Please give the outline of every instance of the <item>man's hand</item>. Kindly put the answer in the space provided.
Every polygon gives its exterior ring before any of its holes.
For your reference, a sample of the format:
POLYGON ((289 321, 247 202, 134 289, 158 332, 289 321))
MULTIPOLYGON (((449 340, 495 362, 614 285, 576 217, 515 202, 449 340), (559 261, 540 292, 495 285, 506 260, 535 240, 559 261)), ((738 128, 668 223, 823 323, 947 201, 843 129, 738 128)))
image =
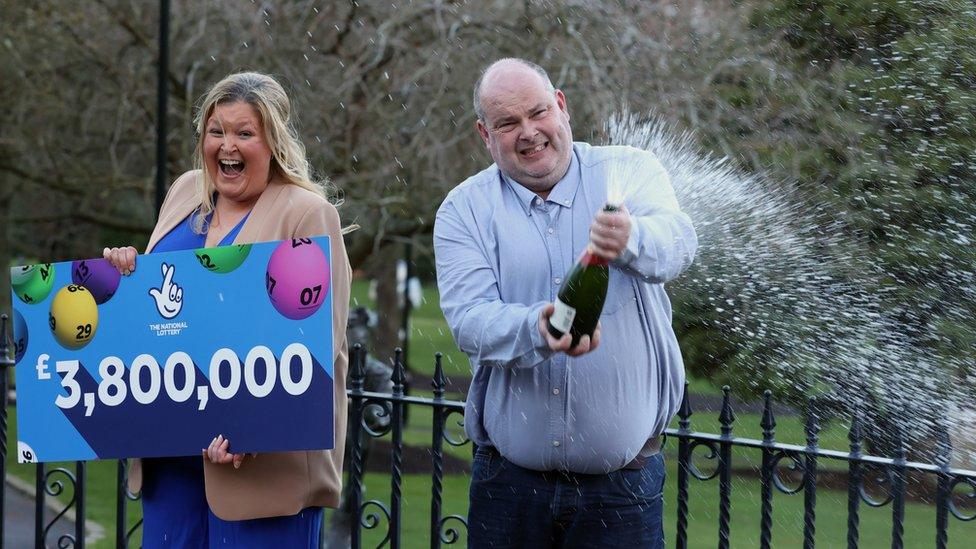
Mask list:
POLYGON ((631 222, 629 213, 625 206, 621 205, 619 211, 613 212, 599 211, 596 216, 590 230, 590 240, 593 250, 596 255, 609 261, 617 259, 625 249, 630 235, 631 227, 631 222))
POLYGON ((229 440, 224 438, 222 435, 217 435, 212 441, 208 448, 203 450, 203 457, 216 464, 223 464, 232 463, 235 469, 239 468, 244 459, 245 454, 232 454, 227 451, 229 447, 229 440))
POLYGON ((539 318, 538 329, 545 339, 550 349, 557 352, 563 352, 569 356, 579 356, 595 350, 599 346, 601 328, 599 322, 594 332, 592 340, 588 335, 582 336, 576 346, 571 348, 572 340, 571 334, 566 333, 559 339, 554 338, 548 331, 548 322, 554 311, 554 305, 550 303, 541 310, 539 318))

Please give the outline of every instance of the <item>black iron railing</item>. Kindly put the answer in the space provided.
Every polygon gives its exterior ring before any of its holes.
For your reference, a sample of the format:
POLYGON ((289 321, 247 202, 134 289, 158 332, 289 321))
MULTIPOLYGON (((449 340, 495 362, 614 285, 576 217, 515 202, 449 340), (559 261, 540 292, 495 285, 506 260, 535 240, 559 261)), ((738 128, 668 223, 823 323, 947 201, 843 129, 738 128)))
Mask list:
MULTIPOLYGON (((675 440, 678 466, 676 548, 688 548, 689 486, 692 480, 707 481, 718 478, 718 546, 727 549, 732 529, 732 448, 751 449, 761 453, 760 480, 761 484, 760 545, 765 548, 773 547, 773 494, 803 494, 804 516, 804 547, 814 547, 816 529, 817 483, 821 459, 842 461, 847 463, 847 547, 859 547, 861 503, 873 507, 891 506, 891 548, 902 548, 908 475, 927 477, 935 484, 936 534, 933 545, 940 549, 948 547, 949 520, 976 521, 976 472, 950 468, 951 447, 947 432, 939 437, 936 463, 909 462, 903 437, 895 433, 894 457, 887 458, 863 454, 863 419, 856 413, 851 421, 848 452, 819 448, 820 427, 816 400, 809 401, 805 414, 806 445, 783 444, 775 440, 776 425, 770 391, 766 391, 761 422, 763 440, 733 437, 735 417, 726 387, 719 416, 720 434, 696 432, 691 429, 692 406, 687 388, 678 414, 678 428, 666 430, 666 450, 675 440), (714 462, 714 470, 704 473, 695 458, 714 462), (870 478, 875 492, 880 488, 885 496, 877 499, 867 485, 870 478), (783 478, 786 470, 801 476, 799 480, 783 478)), ((366 351, 356 345, 351 354, 349 386, 347 391, 350 401, 346 504, 353 514, 349 538, 354 548, 362 547, 364 530, 378 530, 385 521, 387 529, 378 545, 399 548, 402 542, 403 436, 403 413, 407 406, 429 407, 432 411, 430 449, 431 467, 430 547, 457 544, 468 527, 464 516, 443 514, 444 443, 460 447, 470 442, 462 435, 455 437, 447 426, 451 415, 457 414, 461 426, 465 403, 445 399, 446 381, 439 353, 435 359, 435 372, 432 383, 433 399, 404 395, 405 372, 400 351, 394 356, 393 389, 390 393, 364 391, 366 351), (378 499, 364 500, 365 448, 370 440, 391 435, 389 505, 378 499), (371 427, 366 419, 369 414, 388 419, 380 428, 371 427)), ((35 547, 85 547, 85 462, 76 462, 73 470, 36 465, 36 485, 34 525, 35 547), (52 527, 73 508, 76 518, 73 531, 51 540, 52 527), (49 521, 44 510, 48 496, 60 496, 66 489, 72 497, 49 521)), ((128 527, 126 504, 136 498, 126 491, 125 460, 117 462, 115 546, 126 548, 142 523, 128 527)), ((6 436, 7 370, 11 365, 4 336, 0 342, 0 471, 5 478, 6 436)), ((0 516, 4 516, 6 482, 0 490, 0 516)), ((5 333, 5 319, 0 324, 0 333, 5 333)))
POLYGON ((352 547, 361 547, 361 528, 376 529, 382 522, 378 512, 383 514, 389 523, 388 531, 379 545, 389 542, 392 549, 400 546, 402 468, 402 409, 407 405, 425 406, 432 408, 431 451, 432 466, 431 511, 429 530, 432 549, 445 544, 455 544, 460 538, 460 532, 454 527, 448 527, 448 523, 455 522, 467 529, 466 518, 456 515, 442 516, 443 465, 444 461, 443 442, 456 447, 471 442, 465 438, 453 438, 446 427, 448 418, 453 414, 463 415, 465 403, 444 399, 446 384, 440 353, 435 354, 435 372, 432 383, 433 399, 403 396, 404 370, 401 351, 397 349, 394 359, 394 388, 392 394, 368 392, 363 390, 365 351, 357 346, 351 354, 349 395, 351 411, 349 425, 353 442, 350 485, 353 499, 351 509, 359 510, 351 533, 352 547), (389 508, 381 500, 362 501, 364 470, 361 448, 363 441, 360 431, 371 437, 381 437, 390 432, 393 442, 391 452, 391 495, 389 508), (379 408, 381 415, 391 414, 392 420, 386 429, 378 431, 369 428, 364 420, 364 411, 370 406, 379 408))
MULTIPOLYGON (((689 486, 692 478, 703 481, 719 478, 719 548, 728 548, 731 528, 732 448, 751 448, 762 453, 760 544, 765 549, 773 546, 773 495, 777 491, 787 495, 804 493, 804 547, 815 547, 818 459, 842 460, 848 464, 848 548, 858 547, 860 503, 873 507, 892 506, 891 548, 904 548, 903 536, 908 473, 927 475, 936 482, 936 536, 932 544, 939 549, 947 548, 949 516, 962 521, 976 520, 976 471, 950 469, 951 449, 947 432, 941 431, 936 464, 909 462, 902 435, 896 432, 893 459, 863 454, 863 420, 858 413, 851 419, 849 452, 819 448, 820 427, 817 400, 809 399, 805 413, 805 445, 776 443, 772 393, 766 390, 761 421, 763 440, 733 437, 734 416, 728 387, 724 388, 719 418, 721 435, 691 431, 692 407, 687 385, 678 415, 678 428, 665 430, 666 438, 677 440, 678 470, 677 525, 676 548, 688 548, 689 486), (865 466, 874 471, 872 487, 888 491, 885 499, 876 499, 869 493, 864 472, 865 466), (716 461, 714 471, 704 474, 695 461, 697 448, 706 449, 703 459, 716 461), (782 475, 784 462, 802 475, 794 487, 782 475)), ((434 548, 460 540, 460 527, 467 528, 466 518, 456 515, 442 516, 443 442, 459 447, 470 442, 463 438, 453 438, 446 428, 448 415, 457 413, 463 417, 464 403, 444 399, 446 384, 439 353, 436 357, 432 399, 402 396, 403 365, 398 351, 394 361, 394 388, 391 394, 363 391, 365 353, 360 349, 353 349, 350 375, 350 429, 354 429, 350 484, 354 499, 352 509, 360 510, 351 535, 354 548, 362 547, 362 529, 378 529, 383 514, 389 527, 380 544, 398 548, 400 532, 402 429, 399 412, 407 405, 427 406, 433 409, 431 449, 431 487, 430 545, 434 548), (360 431, 373 438, 392 434, 391 495, 389 508, 380 500, 361 501, 364 472, 360 431), (364 410, 373 405, 393 418, 386 430, 373 431, 364 422, 364 410), (445 529, 449 522, 457 522, 457 526, 445 529)))

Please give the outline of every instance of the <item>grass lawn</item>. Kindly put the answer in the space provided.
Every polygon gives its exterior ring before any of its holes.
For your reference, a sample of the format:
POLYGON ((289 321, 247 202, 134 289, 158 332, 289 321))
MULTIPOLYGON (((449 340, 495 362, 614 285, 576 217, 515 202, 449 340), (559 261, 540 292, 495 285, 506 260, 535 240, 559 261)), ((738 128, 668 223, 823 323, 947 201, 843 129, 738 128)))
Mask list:
MULTIPOLYGON (((405 548, 429 547, 429 523, 431 483, 427 475, 406 475, 403 487, 403 522, 401 529, 405 548)), ((760 495, 758 479, 745 478, 734 481, 731 503, 731 547, 758 547, 760 531, 760 495)), ((689 492, 689 548, 715 548, 718 538, 718 482, 714 480, 706 483, 693 480, 689 492)), ((819 490, 817 494, 817 528, 816 541, 818 547, 845 547, 847 533, 846 492, 819 490)), ((803 494, 788 496, 778 493, 774 495, 773 538, 774 547, 800 547, 803 541, 803 494)), ((935 540, 935 511, 933 507, 914 503, 906 505, 904 547, 932 547, 935 540)), ((891 508, 871 509, 862 505, 860 525, 861 547, 890 547, 891 523, 891 508)), ((444 480, 442 515, 455 514, 465 516, 467 511, 467 478, 452 475, 444 480)), ((668 460, 668 479, 665 492, 665 531, 669 546, 674 544, 677 518, 676 503, 676 459, 668 460)), ((369 474, 366 483, 366 498, 376 498, 389 505, 390 477, 385 474, 369 474)), ((976 523, 965 523, 952 519, 949 529, 950 547, 965 547, 976 533, 976 523)), ((375 547, 385 534, 387 525, 385 519, 376 530, 364 531, 364 547, 375 547)), ((461 547, 465 546, 466 534, 462 531, 461 547)))

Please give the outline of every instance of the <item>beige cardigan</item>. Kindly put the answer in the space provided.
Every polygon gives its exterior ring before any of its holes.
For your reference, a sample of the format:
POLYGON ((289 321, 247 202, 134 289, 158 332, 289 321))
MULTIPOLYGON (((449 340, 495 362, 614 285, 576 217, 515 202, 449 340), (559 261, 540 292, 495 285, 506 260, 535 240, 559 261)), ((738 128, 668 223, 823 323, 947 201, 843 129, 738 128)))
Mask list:
MULTIPOLYGON (((206 493, 209 506, 218 517, 227 520, 238 520, 293 515, 308 506, 338 507, 341 492, 342 468, 347 416, 347 400, 345 384, 348 361, 346 334, 351 272, 342 236, 338 213, 334 206, 318 195, 295 185, 272 182, 259 198, 233 243, 238 244, 327 235, 331 238, 334 359, 335 449, 327 451, 303 451, 259 454, 255 457, 247 456, 239 469, 204 461, 206 493)), ((147 247, 147 253, 171 230, 200 205, 197 184, 200 171, 187 172, 175 181, 168 192, 147 247)), ((136 494, 142 487, 141 460, 132 460, 128 477, 129 490, 136 494)))

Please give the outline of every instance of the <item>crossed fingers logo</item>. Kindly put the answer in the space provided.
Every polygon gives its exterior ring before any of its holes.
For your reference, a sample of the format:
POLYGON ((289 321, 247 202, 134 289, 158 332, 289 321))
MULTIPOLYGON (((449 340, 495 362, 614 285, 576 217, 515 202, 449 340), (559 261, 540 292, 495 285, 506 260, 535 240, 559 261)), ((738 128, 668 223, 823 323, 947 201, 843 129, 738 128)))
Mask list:
POLYGON ((148 293, 154 298, 158 312, 162 316, 167 319, 171 319, 177 316, 181 311, 183 300, 183 288, 173 281, 173 277, 175 273, 175 266, 165 263, 161 263, 161 272, 163 280, 159 288, 151 288, 148 293))

